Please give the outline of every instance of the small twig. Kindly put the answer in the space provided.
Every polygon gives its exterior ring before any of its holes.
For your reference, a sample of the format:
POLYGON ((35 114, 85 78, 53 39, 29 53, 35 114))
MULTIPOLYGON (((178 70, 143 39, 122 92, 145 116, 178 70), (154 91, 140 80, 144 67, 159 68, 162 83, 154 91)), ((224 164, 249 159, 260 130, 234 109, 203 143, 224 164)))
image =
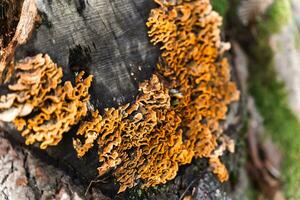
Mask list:
POLYGON ((183 199, 185 195, 191 187, 199 178, 200 177, 196 178, 192 181, 191 182, 187 187, 180 197, 179 200, 183 200, 183 199))
POLYGON ((91 187, 94 183, 106 183, 108 178, 108 176, 102 179, 98 180, 97 179, 101 176, 98 175, 95 180, 92 180, 89 184, 85 192, 85 195, 86 197, 91 187))

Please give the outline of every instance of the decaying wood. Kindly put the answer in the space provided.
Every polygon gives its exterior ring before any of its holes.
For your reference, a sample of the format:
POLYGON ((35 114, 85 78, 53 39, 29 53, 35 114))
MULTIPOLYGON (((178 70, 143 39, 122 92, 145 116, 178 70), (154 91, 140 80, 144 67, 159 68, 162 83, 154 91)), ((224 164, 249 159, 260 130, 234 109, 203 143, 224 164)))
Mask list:
MULTIPOLYGON (((25 0, 23 6, 23 11, 16 31, 15 36, 4 51, 6 56, 1 57, 3 63, 2 67, 7 66, 14 59, 15 61, 40 53, 48 53, 56 63, 63 68, 64 74, 64 80, 73 80, 76 73, 83 70, 87 73, 93 74, 94 78, 93 85, 91 89, 91 101, 94 106, 100 109, 107 107, 120 105, 133 100, 138 92, 137 87, 140 82, 150 77, 157 61, 158 50, 151 45, 147 36, 147 30, 145 24, 149 13, 155 4, 151 1, 134 1, 130 0, 120 1, 101 0, 79 1, 57 1, 25 0), (30 23, 35 25, 33 32, 29 31, 24 31, 24 27, 29 30, 33 26, 23 26, 30 23), (36 20, 35 9, 38 11, 39 20, 36 20)), ((97 177, 97 170, 98 163, 96 150, 90 153, 85 158, 78 160, 77 156, 72 146, 72 138, 67 136, 57 148, 49 148, 46 153, 52 157, 57 158, 66 166, 71 166, 81 178, 87 182, 97 177), (70 149, 70 151, 65 151, 65 149, 70 149)), ((24 139, 14 130, 9 130, 9 136, 24 145, 24 139)), ((34 151, 39 151, 37 147, 33 147, 34 151)), ((5 94, 5 88, 0 91, 5 94)), ((8 129, 9 125, 4 128, 8 129)))
POLYGON ((83 70, 94 75, 94 79, 92 89, 92 101, 95 106, 104 108, 105 107, 117 106, 133 100, 137 93, 138 83, 146 79, 149 79, 157 61, 158 50, 151 45, 148 39, 145 23, 150 11, 155 5, 153 1, 121 0, 93 0, 85 1, 81 0, 67 1, 46 1, 36 0, 37 6, 41 20, 38 24, 31 38, 27 43, 16 50, 16 60, 40 53, 47 53, 58 65, 62 66, 67 79, 74 77, 74 74, 83 70))
POLYGON ((62 171, 50 165, 48 165, 35 158, 29 151, 13 145, 4 137, 3 133, 0 133, 0 186, 0 199, 17 200, 21 200, 25 199, 30 200, 40 199, 75 200, 89 199, 106 200, 110 198, 103 196, 100 191, 92 190, 85 196, 84 195, 85 188, 76 184, 76 179, 72 179, 62 171))
MULTIPOLYGON (((1 58, 0 72, 9 73, 9 63, 13 60, 18 60, 41 53, 47 53, 64 70, 64 80, 74 80, 75 75, 82 70, 95 76, 91 90, 91 106, 101 109, 108 107, 121 105, 132 101, 138 93, 138 84, 151 76, 157 61, 159 50, 150 44, 145 25, 149 12, 155 5, 151 0, 74 0, 68 1, 24 0, 23 10, 15 36, 5 49, 9 53, 1 58)), ((105 198, 99 192, 90 192, 99 187, 103 193, 108 196, 121 199, 135 198, 144 199, 187 199, 191 197, 195 199, 231 199, 225 191, 231 191, 230 184, 220 184, 207 167, 206 160, 200 160, 187 167, 183 168, 176 179, 161 187, 144 192, 137 189, 116 196, 117 186, 110 176, 98 178, 97 171, 98 163, 96 150, 91 151, 83 159, 78 159, 72 144, 72 135, 67 133, 63 140, 58 146, 49 148, 45 151, 40 151, 37 145, 24 148, 14 149, 4 137, 0 138, 4 145, 0 145, 0 158, 3 146, 4 159, 12 160, 2 165, 6 167, 2 181, 11 179, 23 188, 19 198, 42 198, 45 194, 58 199, 63 199, 62 195, 69 195, 69 199, 81 198, 85 199, 92 198, 92 195, 101 195, 93 199, 105 198), (47 163, 36 160, 29 152, 40 158, 47 163), (65 172, 56 171, 56 167, 62 168, 65 172), (83 195, 88 188, 88 196, 83 195), (37 166, 41 166, 39 170, 33 169, 37 166), (88 185, 93 179, 95 184, 88 185), (18 174, 14 175, 15 167, 18 174), (44 173, 48 171, 52 173, 44 173)), ((232 137, 237 139, 239 135, 241 117, 243 109, 241 103, 233 106, 225 126, 232 137)), ((5 137, 19 144, 24 144, 24 138, 11 126, 7 124, 3 126, 6 132, 5 137)), ((14 198, 13 186, 2 184, 3 186, 0 190, 4 198, 14 198)), ((228 164, 235 156, 226 156, 228 164)), ((5 89, 0 88, 1 93, 5 93, 5 89)))
POLYGON ((3 73, 6 69, 8 74, 7 78, 10 77, 8 72, 13 70, 14 69, 10 69, 8 65, 13 61, 14 56, 16 48, 21 45, 26 43, 30 36, 33 31, 38 12, 36 5, 34 0, 24 0, 21 11, 20 17, 16 30, 12 39, 4 49, 3 52, 5 52, 1 55, 0 64, 0 83, 3 82, 3 73))

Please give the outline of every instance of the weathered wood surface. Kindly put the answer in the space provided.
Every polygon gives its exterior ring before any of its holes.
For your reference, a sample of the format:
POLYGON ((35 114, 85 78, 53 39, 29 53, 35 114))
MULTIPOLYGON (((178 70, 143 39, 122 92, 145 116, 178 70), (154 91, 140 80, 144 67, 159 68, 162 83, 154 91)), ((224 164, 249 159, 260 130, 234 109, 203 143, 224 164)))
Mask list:
POLYGON ((60 170, 53 166, 41 161, 31 154, 30 151, 10 142, 10 141, 5 138, 4 134, 0 131, 0 200, 46 200, 50 199, 65 200, 81 200, 85 199, 104 200, 108 200, 109 198, 102 195, 101 191, 94 188, 89 191, 86 196, 84 195, 86 187, 77 183, 79 182, 76 178, 68 176, 64 171, 60 170))
MULTIPOLYGON (((72 200, 83 200, 87 199, 96 200, 108 200, 112 198, 104 196, 97 186, 91 188, 87 194, 85 194, 87 187, 86 185, 82 185, 78 179, 69 176, 63 171, 59 170, 52 165, 49 165, 35 158, 28 150, 21 148, 14 144, 13 145, 0 133, 0 193, 0 200, 34 200, 41 199, 72 200)), ((195 164, 184 170, 186 172, 177 177, 176 180, 169 183, 162 188, 155 190, 153 189, 139 196, 140 193, 136 191, 115 197, 114 199, 141 199, 174 200, 179 199, 183 193, 187 196, 193 196, 193 199, 206 200, 230 199, 230 196, 224 192, 227 186, 220 184, 214 175, 206 171, 199 171, 199 168, 195 164), (187 187, 190 189, 186 191, 187 187)), ((197 164, 206 167, 205 162, 197 164)))
POLYGON ((149 79, 157 61, 158 50, 151 45, 147 36, 147 29, 145 25, 149 12, 155 5, 153 1, 145 0, 74 0, 70 1, 64 0, 51 1, 41 0, 36 0, 38 9, 42 18, 42 22, 33 33, 31 39, 24 45, 17 49, 16 54, 17 60, 25 57, 35 55, 38 53, 47 53, 57 63, 64 68, 65 79, 71 79, 75 72, 83 70, 94 75, 92 90, 92 101, 96 107, 106 107, 117 106, 132 101, 137 93, 138 83, 146 79, 149 79))
MULTIPOLYGON (((153 1, 143 0, 117 0, 113 1, 109 0, 95 0, 83 1, 79 0, 71 1, 47 1, 37 0, 36 3, 41 18, 27 43, 16 48, 15 55, 15 60, 18 60, 41 53, 47 53, 57 64, 63 68, 64 74, 64 80, 73 80, 76 73, 80 71, 84 71, 90 74, 94 75, 93 84, 91 88, 91 101, 94 106, 100 110, 108 107, 121 105, 132 101, 138 93, 138 84, 144 80, 150 78, 156 63, 159 52, 157 48, 150 44, 147 34, 147 29, 145 25, 149 12, 155 5, 153 1)), ((79 177, 86 183, 96 178, 98 162, 96 148, 83 158, 79 160, 72 145, 72 134, 65 134, 64 140, 56 147, 48 148, 46 152, 40 152, 38 146, 30 147, 33 151, 39 152, 44 157, 49 155, 57 162, 79 177)), ((5 128, 9 133, 8 137, 12 138, 22 144, 24 144, 24 140, 20 135, 13 127, 6 125, 5 128)), ((112 191, 111 186, 108 186, 108 190, 112 191)))

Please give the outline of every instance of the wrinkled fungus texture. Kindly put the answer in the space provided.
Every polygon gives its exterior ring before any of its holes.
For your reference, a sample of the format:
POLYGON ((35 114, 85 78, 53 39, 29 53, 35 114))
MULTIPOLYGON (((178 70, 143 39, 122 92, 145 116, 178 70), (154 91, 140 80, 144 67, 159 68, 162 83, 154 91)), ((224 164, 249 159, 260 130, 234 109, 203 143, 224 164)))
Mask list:
POLYGON ((149 187, 164 183, 176 176, 179 166, 190 163, 193 158, 208 158, 212 170, 222 182, 228 180, 228 171, 219 158, 225 150, 234 151, 234 144, 231 139, 222 135, 222 128, 220 124, 226 117, 229 103, 239 99, 239 93, 234 83, 230 81, 230 68, 227 59, 223 57, 224 52, 229 49, 230 45, 221 41, 220 34, 221 18, 212 8, 208 0, 183 1, 164 1, 156 0, 160 7, 152 10, 147 25, 149 29, 149 35, 153 44, 161 47, 162 53, 156 71, 160 76, 153 75, 151 80, 143 82, 140 86, 140 93, 133 104, 123 106, 117 109, 113 108, 106 109, 102 117, 97 110, 91 114, 90 121, 82 123, 77 135, 84 136, 84 143, 79 139, 74 139, 74 146, 80 158, 93 146, 96 140, 99 147, 99 174, 102 175, 114 168, 113 174, 120 184, 119 193, 138 184, 138 180, 142 183, 142 187, 149 187), (161 75, 165 80, 160 80, 161 75))
POLYGON ((117 109, 111 108, 105 110, 104 116, 99 116, 97 112, 92 113, 91 121, 85 122, 82 124, 77 134, 86 136, 84 144, 78 139, 74 141, 74 146, 81 158, 92 146, 96 139, 99 146, 99 161, 101 165, 98 169, 100 175, 103 175, 111 169, 117 167, 113 173, 121 186, 119 190, 121 192, 127 188, 136 185, 137 178, 143 180, 143 187, 153 186, 167 181, 173 179, 176 175, 179 165, 182 164, 190 163, 193 157, 192 152, 187 149, 183 143, 182 131, 179 127, 181 120, 171 108, 169 90, 162 84, 157 76, 153 75, 149 81, 146 81, 140 85, 140 93, 135 102, 130 105, 123 106, 117 109))
POLYGON ((62 70, 46 55, 41 55, 23 60, 15 65, 15 69, 8 88, 10 92, 6 95, 0 96, 0 120, 14 123, 26 140, 26 144, 41 143, 40 147, 44 149, 51 145, 57 145, 63 137, 63 133, 68 132, 72 125, 79 123, 80 119, 85 116, 85 121, 81 122, 76 135, 73 139, 73 145, 79 157, 83 157, 94 145, 98 146, 99 176, 111 171, 120 184, 119 193, 138 184, 144 188, 164 183, 174 178, 180 166, 191 163, 193 158, 208 158, 212 170, 222 182, 228 180, 228 173, 226 168, 219 158, 225 151, 234 152, 234 141, 222 133, 222 123, 226 118, 229 104, 239 99, 239 93, 234 83, 230 81, 230 66, 223 54, 229 49, 230 45, 221 41, 220 35, 221 17, 212 10, 209 0, 156 0, 159 6, 151 11, 147 24, 149 36, 153 44, 161 47, 161 56, 154 75, 149 79, 140 84, 140 91, 135 101, 117 108, 108 108, 101 114, 91 106, 88 112, 89 96, 88 90, 91 84, 92 76, 83 79, 83 73, 78 74, 74 86, 68 81, 61 84, 62 70))
POLYGON ((88 90, 92 80, 91 76, 83 80, 83 73, 79 74, 76 79, 76 84, 74 88, 69 80, 62 85, 61 80, 63 74, 61 69, 52 61, 48 55, 40 54, 36 56, 27 58, 15 64, 13 78, 8 86, 9 94, 0 96, 0 120, 8 122, 13 122, 22 135, 26 140, 26 144, 32 144, 36 142, 40 142, 40 148, 44 149, 51 145, 56 145, 61 141, 64 132, 68 131, 72 125, 77 124, 81 118, 87 114, 87 103, 89 99, 88 90))

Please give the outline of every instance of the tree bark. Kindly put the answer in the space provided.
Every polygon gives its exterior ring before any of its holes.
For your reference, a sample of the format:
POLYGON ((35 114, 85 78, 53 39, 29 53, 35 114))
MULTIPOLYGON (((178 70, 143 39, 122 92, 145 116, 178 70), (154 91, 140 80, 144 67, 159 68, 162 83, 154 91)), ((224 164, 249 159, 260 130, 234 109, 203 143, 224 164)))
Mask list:
POLYGON ((51 165, 45 163, 35 157, 26 149, 10 142, 4 135, 4 133, 0 133, 0 200, 23 200, 50 199, 69 200, 94 199, 105 200, 110 199, 101 194, 100 190, 93 189, 85 195, 85 187, 77 183, 79 181, 69 176, 64 172, 51 165))

